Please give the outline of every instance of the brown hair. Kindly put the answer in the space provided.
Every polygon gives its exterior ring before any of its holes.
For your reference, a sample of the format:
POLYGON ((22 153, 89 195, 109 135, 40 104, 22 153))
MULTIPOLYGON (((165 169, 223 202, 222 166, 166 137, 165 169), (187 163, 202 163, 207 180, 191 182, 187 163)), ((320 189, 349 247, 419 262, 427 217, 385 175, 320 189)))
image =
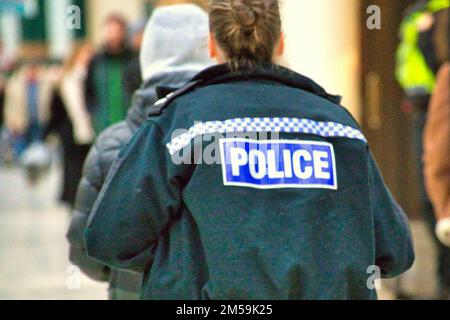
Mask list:
POLYGON ((227 56, 232 66, 238 66, 243 64, 250 65, 254 65, 263 62, 272 62, 274 51, 281 36, 281 20, 278 0, 210 0, 210 29, 217 42, 227 56))
POLYGON ((207 0, 155 0, 154 3, 154 4, 156 7, 160 6, 164 6, 182 4, 193 4, 205 9, 207 8, 207 0))

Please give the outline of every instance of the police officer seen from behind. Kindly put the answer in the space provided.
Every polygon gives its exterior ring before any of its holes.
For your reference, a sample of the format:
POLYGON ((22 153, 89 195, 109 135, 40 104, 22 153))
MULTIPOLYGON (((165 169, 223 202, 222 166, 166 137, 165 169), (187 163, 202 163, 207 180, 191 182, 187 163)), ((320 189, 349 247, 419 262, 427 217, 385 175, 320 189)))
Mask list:
POLYGON ((112 267, 137 271, 146 274, 140 298, 152 299, 376 299, 376 292, 368 279, 377 269, 383 277, 397 277, 412 265, 414 256, 407 219, 385 185, 365 139, 356 122, 339 103, 339 98, 330 95, 309 79, 274 63, 283 53, 284 46, 278 0, 212 0, 210 4, 210 54, 221 64, 202 71, 187 85, 155 104, 147 121, 118 156, 95 206, 85 234, 88 255, 112 267))

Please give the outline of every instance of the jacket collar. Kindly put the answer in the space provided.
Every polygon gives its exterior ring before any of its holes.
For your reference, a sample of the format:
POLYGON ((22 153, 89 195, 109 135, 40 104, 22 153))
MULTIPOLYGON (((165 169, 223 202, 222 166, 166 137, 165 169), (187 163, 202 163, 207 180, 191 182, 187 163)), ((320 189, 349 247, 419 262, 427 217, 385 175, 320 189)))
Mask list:
POLYGON ((158 96, 165 96, 186 84, 196 73, 196 71, 179 71, 175 72, 170 72, 158 75, 144 81, 140 88, 133 94, 131 106, 129 109, 126 121, 133 131, 140 127, 147 117, 150 110, 156 101, 159 99, 158 96))
POLYGON ((214 66, 206 69, 195 76, 191 81, 197 83, 197 86, 205 86, 220 83, 253 80, 258 80, 276 82, 312 93, 328 100, 336 104, 340 104, 343 97, 329 94, 320 86, 312 80, 291 70, 275 64, 265 63, 254 67, 242 66, 235 70, 231 69, 230 64, 223 64, 214 66))

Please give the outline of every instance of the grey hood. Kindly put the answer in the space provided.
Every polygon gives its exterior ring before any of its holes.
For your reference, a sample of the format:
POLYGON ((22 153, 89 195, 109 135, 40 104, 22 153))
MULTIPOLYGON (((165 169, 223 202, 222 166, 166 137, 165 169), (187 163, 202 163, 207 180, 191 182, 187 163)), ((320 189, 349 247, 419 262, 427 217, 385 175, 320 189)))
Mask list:
POLYGON ((141 71, 144 84, 140 89, 135 92, 131 108, 128 114, 127 123, 134 131, 145 121, 149 108, 157 101, 156 88, 162 86, 178 88, 182 86, 191 79, 199 72, 214 64, 213 60, 208 57, 207 42, 209 29, 207 13, 196 5, 186 4, 159 7, 155 9, 146 26, 140 56, 141 71))
POLYGON ((132 129, 133 132, 137 130, 148 117, 150 109, 158 99, 156 91, 158 87, 162 87, 179 88, 183 86, 197 74, 197 72, 191 71, 179 71, 162 75, 149 80, 139 89, 134 93, 131 108, 129 109, 126 121, 128 126, 132 129))
POLYGON ((140 60, 142 76, 143 81, 162 74, 183 71, 194 71, 198 72, 213 64, 213 61, 209 58, 207 44, 209 29, 208 16, 206 12, 196 5, 188 4, 181 4, 156 8, 145 28, 143 44, 140 55, 140 60))

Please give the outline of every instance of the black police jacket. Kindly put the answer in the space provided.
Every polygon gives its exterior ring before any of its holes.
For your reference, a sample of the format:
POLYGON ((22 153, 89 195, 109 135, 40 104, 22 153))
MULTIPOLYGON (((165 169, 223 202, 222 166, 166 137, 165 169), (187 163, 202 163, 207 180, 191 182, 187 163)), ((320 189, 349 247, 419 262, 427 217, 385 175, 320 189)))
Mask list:
POLYGON ((143 299, 375 299, 376 295, 373 278, 398 276, 412 265, 414 256, 407 219, 387 188, 358 125, 346 110, 338 104, 339 98, 328 94, 311 80, 284 68, 273 65, 246 67, 233 71, 226 64, 205 70, 195 77, 191 83, 155 104, 148 120, 119 155, 96 202, 85 235, 88 255, 112 267, 144 272, 145 278, 142 293, 143 299))

